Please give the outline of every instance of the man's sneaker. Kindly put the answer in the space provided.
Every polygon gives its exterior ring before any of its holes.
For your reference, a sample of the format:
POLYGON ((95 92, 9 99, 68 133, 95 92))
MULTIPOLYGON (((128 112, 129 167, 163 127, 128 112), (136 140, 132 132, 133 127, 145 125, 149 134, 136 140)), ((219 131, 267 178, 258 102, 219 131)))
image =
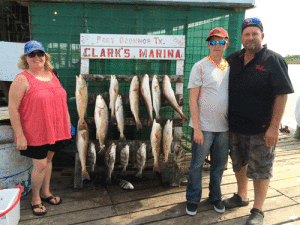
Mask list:
POLYGON ((246 223, 246 225, 262 225, 263 223, 264 214, 261 210, 254 208, 250 210, 251 214, 248 219, 246 223))
POLYGON ((223 201, 217 201, 213 203, 215 211, 219 213, 224 213, 225 211, 225 207, 222 202, 223 201))
POLYGON ((193 216, 197 214, 197 208, 198 204, 191 203, 187 203, 186 212, 187 214, 193 216))
POLYGON ((223 203, 226 208, 233 208, 237 207, 246 206, 249 204, 249 200, 247 201, 243 201, 241 197, 237 194, 234 194, 234 196, 230 198, 224 200, 223 203))

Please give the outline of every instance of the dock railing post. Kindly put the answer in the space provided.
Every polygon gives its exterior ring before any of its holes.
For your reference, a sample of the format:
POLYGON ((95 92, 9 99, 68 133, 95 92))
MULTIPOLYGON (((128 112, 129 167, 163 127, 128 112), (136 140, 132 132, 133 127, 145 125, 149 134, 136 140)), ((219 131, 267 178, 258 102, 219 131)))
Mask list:
MULTIPOLYGON (((177 152, 175 151, 179 151, 181 147, 181 143, 182 127, 175 127, 174 130, 174 138, 173 140, 180 143, 178 147, 178 145, 173 145, 173 149, 172 166, 172 177, 171 186, 180 186, 180 172, 178 167, 176 164, 175 157, 177 152)), ((176 75, 183 75, 184 73, 184 60, 177 60, 176 63, 176 75)), ((175 94, 183 94, 183 83, 176 83, 175 94)), ((181 117, 176 111, 174 117, 176 119, 180 118, 181 120, 181 117)), ((182 109, 182 105, 181 107, 181 111, 182 109)))

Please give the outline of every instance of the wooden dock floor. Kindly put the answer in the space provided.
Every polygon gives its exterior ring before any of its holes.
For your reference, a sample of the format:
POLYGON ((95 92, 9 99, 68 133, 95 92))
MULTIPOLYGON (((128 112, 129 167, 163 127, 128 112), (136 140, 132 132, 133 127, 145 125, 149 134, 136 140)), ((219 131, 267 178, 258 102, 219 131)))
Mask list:
MULTIPOLYGON (((20 225, 31 224, 118 224, 203 224, 237 225, 245 224, 253 204, 254 195, 252 181, 249 182, 249 197, 251 201, 249 206, 236 209, 229 209, 223 214, 219 214, 214 211, 213 207, 208 201, 208 193, 209 175, 208 171, 203 171, 203 198, 198 208, 198 214, 193 217, 186 215, 185 209, 186 205, 186 188, 183 184, 181 187, 171 187, 168 185, 162 185, 157 177, 149 170, 145 172, 142 180, 134 180, 134 173, 137 171, 129 171, 129 175, 128 179, 134 185, 135 189, 131 191, 121 190, 117 184, 106 187, 100 183, 100 176, 91 183, 84 183, 84 188, 80 190, 72 188, 73 184, 72 172, 73 168, 70 167, 63 170, 57 170, 53 172, 51 187, 52 192, 63 199, 63 203, 57 206, 53 206, 49 204, 45 205, 48 211, 47 215, 43 217, 37 217, 33 215, 30 207, 31 193, 21 198, 21 212, 20 225)), ((281 134, 276 150, 276 160, 274 166, 274 176, 271 180, 267 198, 264 205, 264 209, 265 215, 264 224, 300 224, 300 141, 281 134)), ((236 191, 236 180, 229 161, 228 169, 224 171, 222 186, 223 198, 231 197, 236 191)))

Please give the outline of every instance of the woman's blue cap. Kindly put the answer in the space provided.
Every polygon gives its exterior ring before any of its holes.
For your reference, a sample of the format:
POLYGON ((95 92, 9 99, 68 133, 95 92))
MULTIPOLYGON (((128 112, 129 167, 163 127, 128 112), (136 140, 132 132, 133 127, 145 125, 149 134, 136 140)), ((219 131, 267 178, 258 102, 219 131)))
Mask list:
POLYGON ((39 42, 34 40, 32 40, 27 42, 26 41, 24 49, 24 53, 28 54, 36 50, 39 50, 45 52, 44 48, 42 44, 42 43, 39 42))

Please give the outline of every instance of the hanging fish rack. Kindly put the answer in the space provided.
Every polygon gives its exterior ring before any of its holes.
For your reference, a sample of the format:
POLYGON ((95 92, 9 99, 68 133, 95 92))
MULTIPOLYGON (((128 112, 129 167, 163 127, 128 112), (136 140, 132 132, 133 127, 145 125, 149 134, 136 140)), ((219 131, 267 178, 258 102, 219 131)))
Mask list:
MULTIPOLYGON (((180 182, 180 168, 176 163, 176 159, 182 150, 181 146, 182 124, 182 118, 178 113, 174 111, 173 126, 173 139, 169 156, 168 164, 161 168, 161 172, 165 175, 172 186, 179 186, 180 182)), ((173 36, 163 35, 165 39, 164 44, 167 45, 163 47, 178 47, 177 52, 180 48, 180 57, 168 60, 176 60, 176 75, 168 75, 171 83, 175 83, 175 89, 174 91, 176 99, 181 109, 183 105, 184 61, 185 36, 173 36), (169 44, 167 40, 171 40, 169 44)), ((87 83, 96 82, 109 83, 112 75, 89 74, 89 61, 90 57, 86 55, 86 50, 91 48, 93 45, 97 47, 96 42, 96 37, 102 37, 106 35, 90 34, 81 34, 81 67, 80 72, 87 83)), ((149 134, 149 140, 128 140, 124 141, 114 140, 106 140, 105 145, 109 147, 114 143, 117 145, 116 154, 116 165, 120 164, 120 152, 127 144, 130 146, 129 161, 128 167, 133 166, 136 158, 136 153, 142 143, 146 143, 146 156, 147 160, 146 165, 148 167, 152 166, 153 159, 149 134)), ((78 152, 76 150, 74 178, 74 188, 82 188, 83 186, 81 166, 78 152)), ((102 96, 107 105, 109 105, 109 93, 88 93, 88 105, 95 105, 96 98, 98 94, 102 96)), ((130 83, 132 81, 133 75, 115 75, 119 83, 130 83)), ((135 130, 136 123, 134 118, 124 118, 125 127, 131 127, 135 130)), ((96 129, 95 122, 93 117, 85 117, 85 120, 91 130, 96 129)), ((123 101, 123 105, 129 105, 129 93, 120 94, 123 101)), ((162 93, 161 95, 161 106, 170 106, 162 93)), ((126 35, 129 36, 134 36, 139 38, 142 36, 148 38, 151 44, 151 38, 158 38, 151 35, 126 35)), ((140 118, 143 127, 148 127, 148 119, 140 118)), ((99 148, 99 143, 95 136, 93 140, 88 141, 95 143, 96 149, 99 148)), ((157 75, 158 82, 162 84, 164 75, 157 75)), ((163 128, 168 119, 161 118, 160 123, 163 128)), ((116 121, 111 121, 108 128, 118 125, 116 121)), ((140 94, 140 106, 146 105, 140 94)), ((151 84, 154 75, 149 75, 149 83, 151 84)), ((140 83, 144 75, 137 75, 140 83)), ((111 35, 116 40, 122 35, 111 35)), ((162 151, 161 149, 160 162, 162 161, 162 151)), ((98 155, 96 157, 102 157, 104 156, 98 155)))
MULTIPOLYGON (((147 153, 147 167, 153 167, 153 160, 152 151, 151 147, 150 140, 128 140, 124 141, 114 140, 106 140, 105 145, 110 147, 114 142, 117 146, 116 153, 116 161, 115 165, 120 165, 120 151, 128 144, 130 148, 129 161, 129 169, 131 164, 133 166, 136 159, 136 153, 142 143, 146 143, 147 147, 146 149, 147 153)), ((162 173, 173 173, 175 169, 173 166, 173 164, 175 168, 174 159, 175 149, 179 150, 181 145, 181 140, 180 142, 181 135, 180 133, 176 135, 176 130, 181 129, 182 125, 182 120, 178 113, 174 111, 173 126, 174 130, 173 139, 171 147, 171 153, 169 156, 168 165, 162 168, 162 173)), ((83 78, 85 79, 87 83, 92 82, 110 82, 110 75, 83 74, 83 78)), ((74 187, 78 188, 82 187, 81 174, 81 165, 79 159, 77 151, 76 153, 75 172, 74 183, 74 187)), ((89 93, 88 98, 88 105, 95 105, 96 96, 100 94, 104 99, 107 105, 109 105, 109 93, 89 93)), ((123 83, 130 83, 133 77, 132 75, 116 75, 118 82, 123 83)), ((85 117, 85 120, 88 125, 90 131, 94 131, 96 128, 95 124, 94 117, 85 117)), ((126 127, 132 127, 132 129, 136 129, 136 123, 134 118, 125 118, 124 122, 126 127)), ((170 81, 177 84, 183 83, 183 75, 170 75, 170 81)), ((129 93, 124 93, 126 94, 121 94, 123 101, 123 105, 129 105, 129 93)), ((183 104, 183 94, 178 94, 178 92, 175 96, 178 103, 181 107, 183 104)), ((162 93, 161 100, 161 106, 170 106, 169 102, 165 98, 162 93)), ((143 127, 148 127, 148 119, 140 118, 143 127)), ((161 118, 159 122, 163 128, 168 119, 161 118)), ((95 143, 96 149, 99 149, 99 142, 95 138, 89 141, 95 143)), ((118 122, 114 121, 110 121, 108 130, 112 126, 116 126, 118 122)), ((140 94, 140 106, 146 105, 140 94)), ((162 82, 164 75, 157 75, 158 80, 162 82)), ((104 152, 100 153, 102 154, 97 154, 97 157, 104 157, 104 152)), ((149 76, 150 83, 152 80, 153 75, 149 75, 149 76)), ((138 75, 140 81, 144 75, 138 75)), ((162 153, 160 157, 160 163, 162 160, 162 153)))
MULTIPOLYGON (((151 151, 150 141, 141 140, 120 142, 117 140, 113 141, 107 140, 107 146, 111 146, 112 143, 118 143, 117 148, 117 152, 119 153, 123 147, 127 144, 131 146, 137 148, 129 148, 135 151, 138 149, 141 143, 145 142, 151 151), (138 143, 138 146, 137 146, 133 143, 138 143)), ((83 76, 86 82, 110 82, 110 75, 92 75, 84 74, 83 76)), ((88 101, 88 105, 95 105, 96 97, 100 94, 104 99, 107 105, 109 105, 109 93, 95 93, 89 94, 88 101)), ((132 75, 116 75, 119 83, 130 83, 133 77, 132 75)), ((172 75, 170 77, 171 83, 183 83, 183 75, 172 75)), ((96 129, 95 122, 93 117, 85 117, 85 121, 88 123, 89 129, 93 130, 96 129)), ((134 118, 125 118, 125 127, 131 126, 135 130, 136 123, 134 118)), ((182 127, 182 120, 179 116, 179 118, 173 118, 173 127, 182 127)), ((121 94, 123 102, 123 105, 129 105, 129 93, 121 94)), ((176 94, 175 96, 178 103, 181 107, 183 104, 183 94, 176 94)), ((161 100, 161 106, 171 106, 162 93, 161 100)), ((140 118, 143 127, 148 127, 148 118, 140 118)), ((160 124, 163 128, 168 119, 161 118, 160 120, 160 124)), ((109 121, 109 126, 117 126, 117 121, 109 121)), ((142 106, 146 105, 140 94, 140 100, 139 105, 142 106)), ((162 82, 164 75, 157 75, 158 81, 162 82)), ((137 75, 140 82, 144 75, 137 75)), ((152 81, 153 76, 149 75, 149 82, 153 82, 152 81)), ((97 146, 97 140, 95 144, 97 146)))

